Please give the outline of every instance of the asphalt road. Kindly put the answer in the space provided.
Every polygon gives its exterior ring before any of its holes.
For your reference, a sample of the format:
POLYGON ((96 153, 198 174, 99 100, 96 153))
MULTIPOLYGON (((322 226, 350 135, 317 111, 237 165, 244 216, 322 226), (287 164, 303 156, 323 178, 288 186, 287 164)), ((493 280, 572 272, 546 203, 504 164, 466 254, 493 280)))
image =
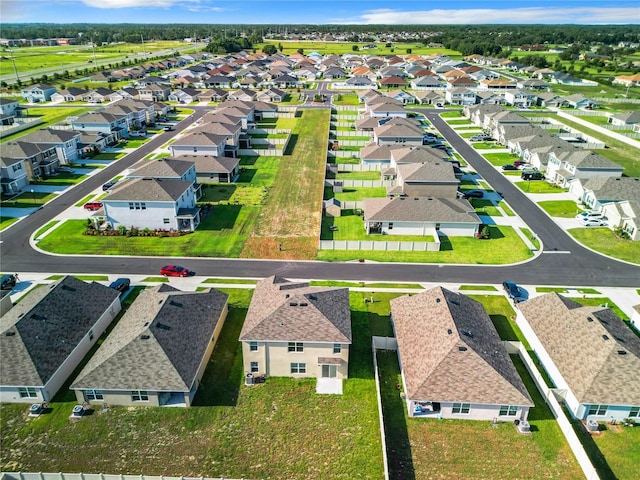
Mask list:
POLYGON ((45 254, 31 248, 28 238, 41 226, 108 180, 147 155, 188 126, 204 113, 206 109, 196 108, 196 112, 178 125, 175 131, 160 134, 135 152, 125 157, 43 207, 43 208, 0 233, 0 261, 2 271, 87 274, 91 273, 157 275, 160 267, 168 263, 180 263, 202 276, 231 277, 264 277, 275 274, 293 278, 404 282, 499 283, 506 278, 525 284, 576 286, 603 286, 640 287, 640 267, 613 260, 595 253, 579 245, 521 192, 492 167, 443 121, 432 111, 425 111, 428 117, 450 143, 509 203, 538 236, 544 246, 544 251, 532 260, 516 265, 507 266, 379 263, 370 262, 358 263, 197 258, 155 257, 114 257, 94 256, 62 256, 45 254))

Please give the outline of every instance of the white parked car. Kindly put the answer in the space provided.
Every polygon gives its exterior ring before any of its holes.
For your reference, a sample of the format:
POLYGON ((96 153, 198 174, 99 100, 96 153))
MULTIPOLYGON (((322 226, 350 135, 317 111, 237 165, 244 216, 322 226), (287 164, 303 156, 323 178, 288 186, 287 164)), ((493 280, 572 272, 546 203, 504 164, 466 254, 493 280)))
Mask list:
POLYGON ((584 217, 578 221, 584 226, 606 226, 606 222, 601 218, 593 218, 584 217))
POLYGON ((605 219, 604 215, 600 212, 588 210, 580 213, 576 215, 577 220, 588 219, 605 219))

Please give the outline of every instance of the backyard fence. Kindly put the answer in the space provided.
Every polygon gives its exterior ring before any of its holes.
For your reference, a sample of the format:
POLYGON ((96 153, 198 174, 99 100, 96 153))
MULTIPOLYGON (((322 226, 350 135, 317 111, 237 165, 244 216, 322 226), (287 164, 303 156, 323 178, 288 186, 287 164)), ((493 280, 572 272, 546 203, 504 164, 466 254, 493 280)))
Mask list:
POLYGON ((139 475, 103 474, 72 473, 14 472, 2 472, 1 480, 249 480, 247 479, 233 479, 225 477, 179 477, 161 476, 139 475))
POLYGON ((384 423, 384 418, 380 387, 380 380, 379 371, 377 363, 376 349, 397 350, 397 340, 394 338, 372 336, 372 348, 374 368, 374 373, 379 420, 381 438, 384 470, 384 479, 389 480, 389 475, 385 428, 384 423), (393 347, 395 344, 395 348, 385 348, 388 344, 393 347))
POLYGON ((366 163, 368 164, 341 164, 337 167, 337 171, 342 172, 365 171, 378 171, 382 170, 383 165, 380 163, 372 164, 366 163))
POLYGON ((335 130, 331 132, 336 136, 339 137, 369 137, 369 141, 371 140, 372 134, 370 135, 366 134, 361 131, 349 130, 335 130))
POLYGON ((341 183, 343 187, 377 188, 380 187, 392 186, 394 182, 390 180, 389 181, 377 180, 353 180, 331 179, 325 179, 325 186, 332 186, 336 181, 341 183))
POLYGON ((241 156, 283 156, 286 146, 282 149, 239 149, 237 153, 241 156))
POLYGON ((336 112, 343 111, 347 111, 351 112, 357 109, 357 107, 351 106, 332 106, 332 110, 336 110, 336 112))
POLYGON ((339 146, 339 147, 354 146, 362 147, 366 145, 372 141, 370 140, 354 140, 334 139, 330 139, 330 141, 337 142, 338 142, 339 146))
POLYGON ((276 118, 295 118, 296 116, 296 112, 282 112, 278 111, 275 115, 276 118))
POLYGON ((584 448, 556 397, 559 394, 558 389, 549 388, 527 351, 521 342, 505 341, 503 343, 509 354, 518 354, 522 360, 538 389, 544 398, 575 456, 587 480, 599 480, 600 478, 584 448))
POLYGON ((421 252, 430 251, 440 251, 440 244, 436 236, 436 241, 432 242, 411 242, 389 241, 350 240, 319 240, 319 250, 358 250, 381 251, 417 251, 421 252))
POLYGON ((347 122, 346 122, 335 121, 330 123, 330 128, 334 130, 338 127, 345 127, 354 128, 354 124, 353 121, 347 122))
POLYGON ((39 124, 43 123, 42 118, 24 118, 22 119, 18 119, 14 124, 6 126, 4 125, 0 126, 0 138, 4 137, 23 130, 30 128, 39 124))
POLYGON ((328 151, 328 158, 329 160, 337 158, 352 158, 356 159, 356 158, 360 159, 360 152, 358 151, 343 151, 337 150, 339 151, 328 151))
POLYGON ((601 97, 603 98, 593 98, 593 100, 597 103, 631 103, 640 104, 640 99, 617 98, 607 98, 601 97))
POLYGON ((247 129, 247 133, 250 135, 259 135, 280 134, 290 134, 292 130, 288 129, 280 129, 270 128, 256 127, 247 129))

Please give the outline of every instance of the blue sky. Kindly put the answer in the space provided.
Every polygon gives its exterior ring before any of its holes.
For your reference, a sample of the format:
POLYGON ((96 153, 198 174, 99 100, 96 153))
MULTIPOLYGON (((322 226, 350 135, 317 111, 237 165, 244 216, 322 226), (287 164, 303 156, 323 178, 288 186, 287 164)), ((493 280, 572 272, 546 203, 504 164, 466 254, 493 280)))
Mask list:
POLYGON ((517 24, 640 24, 640 2, 636 0, 618 0, 614 3, 600 0, 493 0, 489 2, 461 0, 447 2, 440 0, 403 1, 351 0, 338 1, 332 0, 288 0, 221 1, 211 0, 1 0, 0 5, 0 17, 3 22, 92 23, 174 23, 255 24, 448 24, 506 23, 517 24))

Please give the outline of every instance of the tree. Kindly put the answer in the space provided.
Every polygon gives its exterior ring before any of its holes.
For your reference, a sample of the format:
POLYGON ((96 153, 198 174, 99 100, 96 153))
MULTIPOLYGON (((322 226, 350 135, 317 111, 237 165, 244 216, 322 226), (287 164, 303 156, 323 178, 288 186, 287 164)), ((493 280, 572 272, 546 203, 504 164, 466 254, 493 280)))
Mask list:
POLYGON ((282 53, 284 47, 283 46, 279 41, 278 46, 279 53, 280 52, 282 53))
POLYGON ((412 52, 412 48, 407 48, 406 50, 406 54, 411 54, 412 52))
POLYGON ((357 45, 353 45, 352 47, 352 51, 359 51, 359 46, 357 45))
POLYGON ((300 47, 297 51, 297 53, 302 54, 300 55, 304 55, 304 50, 301 48, 300 47))
POLYGON ((262 50, 262 52, 268 55, 272 55, 276 53, 277 53, 278 49, 274 45, 270 44, 265 44, 262 50))

